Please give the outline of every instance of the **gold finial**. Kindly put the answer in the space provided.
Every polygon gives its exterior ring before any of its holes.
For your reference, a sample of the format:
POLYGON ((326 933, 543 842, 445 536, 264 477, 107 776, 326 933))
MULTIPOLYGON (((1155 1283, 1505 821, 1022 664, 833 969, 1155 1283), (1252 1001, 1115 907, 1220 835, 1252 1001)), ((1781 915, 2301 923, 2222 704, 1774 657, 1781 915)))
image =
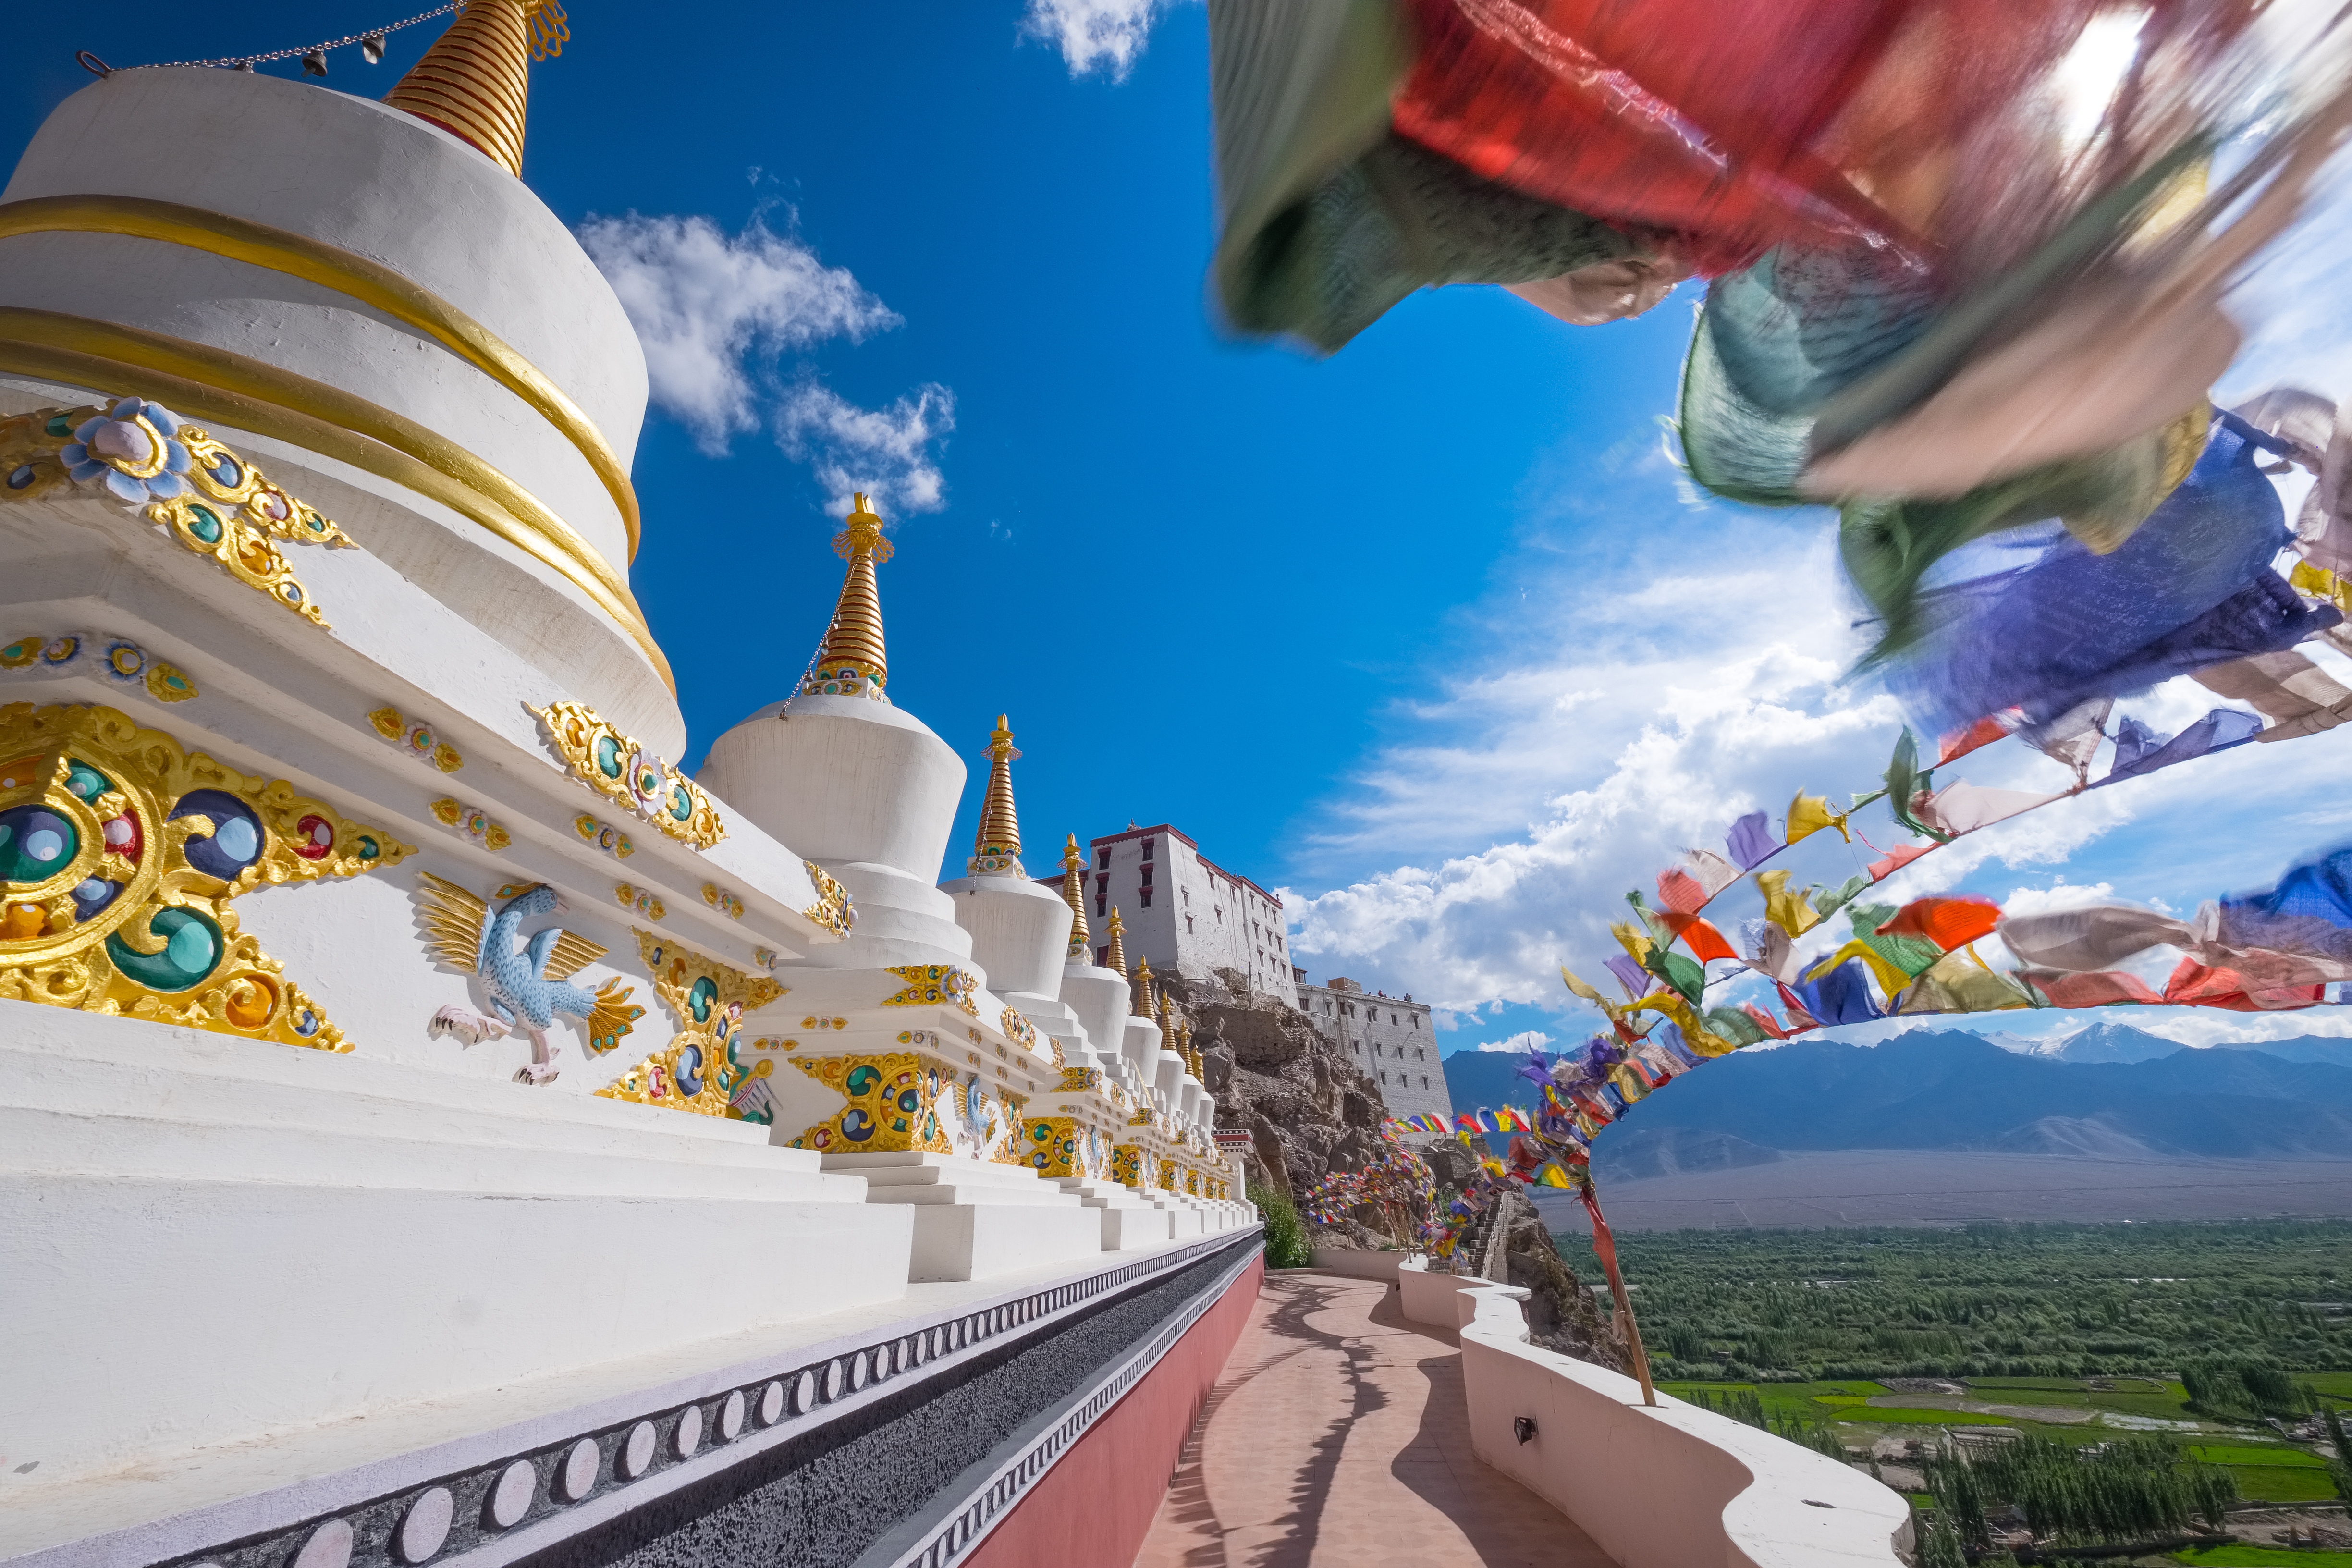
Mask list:
POLYGON ((987 750, 992 762, 982 816, 977 830, 974 853, 968 861, 968 875, 1026 875, 1019 859, 1020 837, 1008 764, 1022 754, 1013 746, 1007 716, 1001 714, 987 750))
POLYGON ((832 542, 835 553, 848 563, 835 615, 814 668, 803 685, 803 695, 862 695, 886 701, 887 661, 875 567, 890 560, 895 549, 883 534, 881 519, 870 510, 866 494, 856 493, 853 510, 832 542))
POLYGON ((1158 1020, 1160 1035, 1160 1048, 1164 1051, 1175 1052, 1177 1042, 1177 1028, 1171 1002, 1163 989, 1158 999, 1158 1020))
POLYGON ((1127 978, 1127 968, 1123 944, 1124 923, 1118 906, 1112 906, 1108 931, 1109 939, 1108 966, 1123 978, 1127 978))
POLYGON ((1138 970, 1133 979, 1138 1003, 1135 1016, 1150 1019, 1156 1016, 1155 997, 1152 986, 1152 975, 1147 957, 1139 959, 1138 970))
POLYGON ((567 18, 558 0, 473 0, 383 101, 452 132, 519 177, 520 172, 529 79, 528 62, 559 55, 569 36, 567 18))
POLYGON ((1091 933, 1084 908, 1083 868, 1086 860, 1072 833, 1067 838, 1062 862, 1066 871, 1063 894, 1072 911, 1072 923, 1066 958, 1078 959, 1087 956, 1091 933))

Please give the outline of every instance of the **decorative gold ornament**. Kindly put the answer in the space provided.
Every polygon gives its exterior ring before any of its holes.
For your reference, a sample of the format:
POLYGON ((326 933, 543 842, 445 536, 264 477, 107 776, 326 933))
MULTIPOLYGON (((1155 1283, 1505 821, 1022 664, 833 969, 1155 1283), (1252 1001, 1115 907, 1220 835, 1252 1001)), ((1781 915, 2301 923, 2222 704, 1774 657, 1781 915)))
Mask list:
POLYGON ((372 726, 383 739, 443 773, 453 773, 464 766, 462 754, 455 748, 442 742, 427 723, 406 719, 395 709, 387 705, 367 714, 372 726))
POLYGON ((1160 1190, 1173 1192, 1177 1186, 1177 1172, 1176 1162, 1171 1158, 1162 1157, 1158 1160, 1157 1185, 1160 1190))
POLYGON ((616 902, 625 909, 631 910, 651 921, 658 921, 666 918, 667 905, 649 890, 624 882, 615 885, 614 892, 616 902))
POLYGON ((802 695, 864 696, 887 703, 887 657, 875 568, 891 558, 895 549, 883 535, 881 519, 870 510, 866 494, 857 493, 843 531, 833 540, 834 552, 848 563, 835 615, 802 688, 802 695))
MULTIPOLYGON (((887 972, 906 983, 905 987, 881 1003, 884 1006, 956 1005, 976 1018, 979 1015, 972 996, 979 987, 976 977, 954 965, 910 965, 888 967, 887 972)), ((972 1037, 978 1042, 982 1038, 975 1032, 972 1037)))
POLYGON ((641 956, 652 976, 656 994, 680 1026, 671 1040, 597 1093, 603 1097, 763 1123, 772 1120, 772 1099, 764 1082, 773 1070, 772 1060, 743 1060, 739 1050, 751 1044, 742 1032, 742 1016, 783 994, 784 988, 765 976, 752 977, 656 933, 634 929, 641 956))
POLYGON ((848 1027, 847 1019, 838 1016, 826 1017, 809 1015, 802 1020, 803 1028, 817 1030, 845 1030, 848 1027))
POLYGON ((1075 1118, 1064 1116, 1027 1116, 1021 1124, 1024 1147, 1019 1161, 1047 1179, 1106 1179, 1111 1174, 1113 1163, 1110 1145, 1099 1131, 1075 1118))
POLYGON ((709 797, 692 781, 619 731, 584 704, 562 700, 533 710, 558 755, 581 783, 653 824, 668 836, 705 850, 725 836, 725 828, 709 797))
POLYGON ((961 1116, 960 1090, 937 1065, 909 1051, 871 1056, 792 1058, 797 1068, 842 1094, 848 1102, 828 1121, 811 1126, 791 1140, 791 1146, 827 1153, 916 1151, 951 1152, 947 1119, 961 1116))
MULTIPOLYGON (((1031 1051, 1038 1049, 1038 1033, 1033 1022, 1016 1008, 1008 1004, 1003 1010, 1000 1021, 1003 1034, 1017 1046, 1031 1051)), ((1055 1065, 1059 1065, 1057 1045, 1055 1065)))
POLYGON ((46 637, 36 635, 20 637, 0 647, 0 671, 69 672, 87 669, 100 672, 120 685, 142 690, 158 701, 171 703, 190 700, 200 694, 194 681, 176 667, 154 658, 137 643, 119 636, 100 636, 80 632, 67 632, 46 637))
POLYGON ((719 888, 713 883, 705 882, 700 890, 702 898, 707 904, 726 913, 732 919, 739 921, 744 916, 744 906, 740 899, 733 893, 719 888))
POLYGON ((803 917, 845 939, 849 935, 856 922, 856 914, 847 889, 813 860, 804 860, 803 865, 819 896, 819 901, 803 911, 803 917))
POLYGON ((1103 1092, 1106 1087, 1104 1077, 1099 1069, 1092 1067, 1074 1068, 1065 1067, 1063 1070, 1057 1091, 1062 1093, 1103 1092))
POLYGON ((386 833, 349 821, 326 804, 296 794, 291 784, 240 774, 108 707, 7 705, 0 714, 0 995, 318 1048, 349 1050, 340 1032, 239 927, 229 900, 262 884, 362 875, 415 852, 386 833))
POLYGON ((432 801, 430 809, 436 818, 493 852, 500 852, 510 847, 512 839, 507 829, 492 821, 482 808, 460 803, 453 798, 446 797, 432 801))
POLYGON ((625 834, 586 814, 583 814, 573 818, 573 826, 583 840, 623 861, 634 854, 634 844, 625 834))
POLYGON ((1111 1180, 1118 1184, 1138 1190, 1142 1187, 1144 1151, 1139 1144, 1114 1145, 1112 1152, 1111 1180))
POLYGON ((347 547, 353 543, 334 523, 267 480, 245 459, 157 403, 126 396, 103 406, 41 409, 0 422, 0 500, 32 499, 66 483, 104 495, 161 526, 186 549, 212 558, 229 574, 319 626, 329 624, 271 539, 347 547))

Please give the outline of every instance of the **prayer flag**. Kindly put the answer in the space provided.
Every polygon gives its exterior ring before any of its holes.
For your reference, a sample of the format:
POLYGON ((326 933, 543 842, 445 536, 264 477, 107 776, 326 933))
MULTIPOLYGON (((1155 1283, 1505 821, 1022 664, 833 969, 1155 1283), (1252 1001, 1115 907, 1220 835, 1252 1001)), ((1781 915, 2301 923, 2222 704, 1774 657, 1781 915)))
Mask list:
POLYGON ((1727 837, 1727 847, 1730 859, 1743 870, 1750 870, 1778 852, 1782 846, 1770 836, 1767 813, 1757 811, 1742 816, 1735 822, 1727 837))

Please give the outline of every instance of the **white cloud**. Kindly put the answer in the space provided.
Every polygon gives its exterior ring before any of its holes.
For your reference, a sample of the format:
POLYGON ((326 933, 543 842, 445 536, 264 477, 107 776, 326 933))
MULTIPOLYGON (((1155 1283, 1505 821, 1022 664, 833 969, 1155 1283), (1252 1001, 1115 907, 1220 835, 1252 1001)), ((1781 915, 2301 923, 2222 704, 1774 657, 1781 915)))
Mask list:
POLYGON ((943 503, 944 482, 931 447, 954 427, 954 398, 946 387, 931 384, 878 411, 856 406, 821 384, 806 383, 786 394, 774 424, 779 447, 789 456, 810 462, 834 511, 845 511, 854 490, 866 492, 885 516, 938 510, 943 503))
POLYGON ((794 237, 774 234, 757 217, 740 235, 728 237, 707 216, 644 216, 633 212, 620 217, 592 217, 580 227, 580 241, 613 286, 645 346, 652 402, 686 426, 706 454, 722 455, 733 436, 757 429, 764 423, 758 367, 835 337, 856 342, 902 321, 845 269, 823 265, 813 249, 794 237))
POLYGON ((1540 1031, 1528 1029, 1500 1040, 1480 1043, 1466 1048, 1480 1052, 1507 1052, 1523 1054, 1528 1051, 1549 1044, 1554 1037, 1540 1031))
POLYGON ((1123 80, 1143 52, 1153 23, 1170 0, 1031 0, 1022 25, 1024 33, 1058 47, 1074 77, 1100 71, 1116 80, 1123 80))

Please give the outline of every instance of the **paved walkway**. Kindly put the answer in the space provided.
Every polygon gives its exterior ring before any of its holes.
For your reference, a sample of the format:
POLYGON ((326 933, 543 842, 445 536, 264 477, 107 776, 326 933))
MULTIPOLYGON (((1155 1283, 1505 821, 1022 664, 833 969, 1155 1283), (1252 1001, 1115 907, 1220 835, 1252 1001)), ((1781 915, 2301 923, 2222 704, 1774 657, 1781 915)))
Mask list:
POLYGON ((1404 1320, 1392 1286, 1327 1274, 1288 1271, 1267 1276, 1252 1317, 1189 1442, 1135 1568, 1612 1568, 1598 1548, 1558 1510, 1475 1458, 1468 1436, 1456 1335, 1404 1320))

